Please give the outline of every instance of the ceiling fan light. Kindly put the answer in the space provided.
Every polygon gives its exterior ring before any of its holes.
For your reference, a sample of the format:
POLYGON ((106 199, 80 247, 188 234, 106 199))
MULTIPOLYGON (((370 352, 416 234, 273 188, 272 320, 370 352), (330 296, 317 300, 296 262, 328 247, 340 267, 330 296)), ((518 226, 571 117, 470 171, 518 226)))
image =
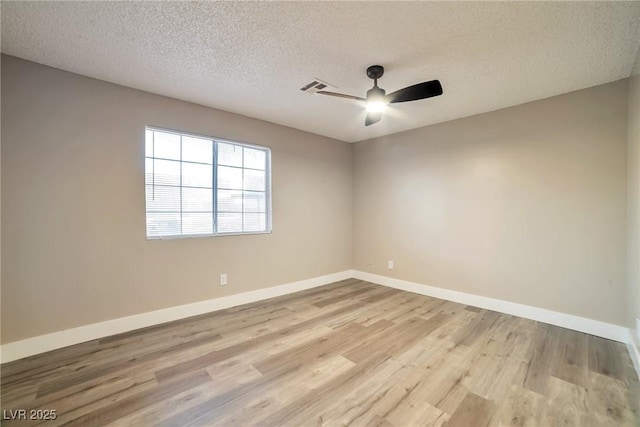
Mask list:
POLYGON ((378 101, 373 101, 367 102, 367 111, 370 112, 375 113, 379 113, 383 112, 386 108, 387 107, 387 103, 383 101, 377 100, 378 101))

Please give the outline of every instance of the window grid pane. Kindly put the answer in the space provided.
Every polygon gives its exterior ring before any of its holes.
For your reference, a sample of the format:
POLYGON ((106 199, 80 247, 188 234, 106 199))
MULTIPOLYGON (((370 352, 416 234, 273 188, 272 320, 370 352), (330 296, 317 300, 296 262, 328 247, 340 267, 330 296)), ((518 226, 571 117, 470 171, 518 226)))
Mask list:
POLYGON ((220 142, 210 138, 146 128, 145 134, 145 173, 147 232, 148 238, 264 232, 269 231, 270 201, 268 184, 269 164, 269 149, 225 142, 220 142))

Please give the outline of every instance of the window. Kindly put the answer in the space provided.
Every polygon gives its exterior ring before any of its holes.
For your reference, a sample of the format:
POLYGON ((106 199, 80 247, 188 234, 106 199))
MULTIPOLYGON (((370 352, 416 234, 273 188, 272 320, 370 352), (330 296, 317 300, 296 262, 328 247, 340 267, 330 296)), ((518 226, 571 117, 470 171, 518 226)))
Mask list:
POLYGON ((148 238, 178 237, 271 232, 270 164, 270 148, 219 140, 208 137, 185 134, 147 127, 145 140, 146 225, 148 238))

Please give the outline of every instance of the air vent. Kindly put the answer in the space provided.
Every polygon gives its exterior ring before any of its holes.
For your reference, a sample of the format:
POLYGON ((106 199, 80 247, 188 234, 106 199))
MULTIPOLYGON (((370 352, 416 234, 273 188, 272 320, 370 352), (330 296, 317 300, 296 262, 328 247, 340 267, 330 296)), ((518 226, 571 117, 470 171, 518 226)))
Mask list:
POLYGON ((319 79, 314 79, 313 81, 299 89, 302 91, 313 94, 319 91, 331 91, 337 88, 336 87, 325 82, 319 79))

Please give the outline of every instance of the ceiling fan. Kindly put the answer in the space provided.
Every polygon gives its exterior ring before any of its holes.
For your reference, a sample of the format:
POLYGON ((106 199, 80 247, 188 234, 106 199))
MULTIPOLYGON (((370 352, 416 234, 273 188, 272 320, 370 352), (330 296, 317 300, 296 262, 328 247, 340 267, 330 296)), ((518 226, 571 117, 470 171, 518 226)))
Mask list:
POLYGON ((438 96, 443 94, 442 86, 438 80, 434 80, 420 83, 400 89, 387 95, 384 89, 378 87, 377 80, 383 76, 384 72, 383 66, 377 65, 373 65, 367 68, 367 76, 374 80, 374 86, 367 93, 365 98, 334 92, 320 90, 315 93, 367 102, 367 115, 364 126, 368 126, 381 120, 382 113, 386 108, 387 104, 413 101, 438 96))

